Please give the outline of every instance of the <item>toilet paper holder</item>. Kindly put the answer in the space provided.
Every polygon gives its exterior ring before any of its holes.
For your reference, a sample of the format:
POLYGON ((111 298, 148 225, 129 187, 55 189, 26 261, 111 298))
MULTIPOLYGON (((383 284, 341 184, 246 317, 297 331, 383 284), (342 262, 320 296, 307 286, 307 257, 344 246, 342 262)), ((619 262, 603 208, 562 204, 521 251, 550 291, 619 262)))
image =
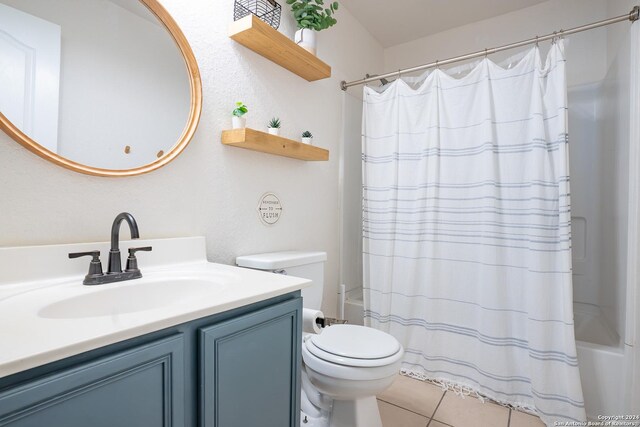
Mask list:
POLYGON ((341 319, 335 318, 327 317, 323 319, 322 320, 322 327, 327 327, 338 324, 346 324, 349 322, 345 319, 341 319))

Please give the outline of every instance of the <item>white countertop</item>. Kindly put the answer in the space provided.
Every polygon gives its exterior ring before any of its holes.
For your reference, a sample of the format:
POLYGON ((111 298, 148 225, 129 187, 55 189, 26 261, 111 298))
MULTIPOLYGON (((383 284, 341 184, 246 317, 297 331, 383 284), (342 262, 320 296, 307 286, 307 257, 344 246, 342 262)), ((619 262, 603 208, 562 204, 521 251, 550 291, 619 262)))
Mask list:
POLYGON ((308 280, 294 277, 206 262, 203 238, 184 238, 121 242, 120 249, 125 255, 127 247, 152 245, 154 252, 138 254, 138 263, 144 278, 96 286, 83 286, 82 281, 89 263, 89 257, 78 260, 65 259, 67 253, 95 249, 102 249, 104 267, 108 246, 107 242, 98 243, 46 246, 23 248, 0 248, 0 378, 18 372, 141 335, 302 289, 310 284, 308 280), (168 305, 161 294, 169 291, 174 295, 168 305), (91 304, 83 305, 86 300, 101 302, 94 313, 91 304), (144 300, 144 309, 139 311, 140 302, 144 300), (182 286, 179 293, 174 288, 182 286), (127 308, 133 302, 137 306, 127 308))

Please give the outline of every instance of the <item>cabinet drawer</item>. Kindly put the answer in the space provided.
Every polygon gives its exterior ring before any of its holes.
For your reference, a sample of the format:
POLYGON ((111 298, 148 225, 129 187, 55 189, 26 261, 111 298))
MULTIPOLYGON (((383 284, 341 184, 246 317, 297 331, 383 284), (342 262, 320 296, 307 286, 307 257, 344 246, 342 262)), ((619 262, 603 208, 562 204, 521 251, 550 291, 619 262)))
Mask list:
POLYGON ((299 423, 300 380, 299 376, 301 357, 301 321, 302 299, 296 298, 222 323, 200 329, 200 413, 201 427, 241 427, 250 426, 273 427, 297 427, 299 423))
POLYGON ((0 394, 0 426, 25 427, 184 427, 184 342, 182 334, 173 336, 111 355, 28 382, 0 394))

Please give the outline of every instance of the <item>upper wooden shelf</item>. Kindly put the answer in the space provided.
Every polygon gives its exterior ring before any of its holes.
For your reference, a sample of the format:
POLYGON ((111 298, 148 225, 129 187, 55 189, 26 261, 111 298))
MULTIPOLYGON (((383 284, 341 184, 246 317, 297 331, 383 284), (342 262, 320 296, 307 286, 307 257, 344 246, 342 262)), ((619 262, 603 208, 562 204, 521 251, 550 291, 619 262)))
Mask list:
POLYGON ((226 130, 222 132, 222 143, 228 145, 281 156, 308 161, 325 161, 329 159, 329 151, 321 148, 299 142, 293 140, 248 128, 240 129, 226 130))
POLYGON ((229 36, 234 40, 288 70, 309 81, 314 81, 331 77, 331 67, 306 50, 299 46, 293 41, 252 14, 243 18, 232 23, 229 28, 229 36))

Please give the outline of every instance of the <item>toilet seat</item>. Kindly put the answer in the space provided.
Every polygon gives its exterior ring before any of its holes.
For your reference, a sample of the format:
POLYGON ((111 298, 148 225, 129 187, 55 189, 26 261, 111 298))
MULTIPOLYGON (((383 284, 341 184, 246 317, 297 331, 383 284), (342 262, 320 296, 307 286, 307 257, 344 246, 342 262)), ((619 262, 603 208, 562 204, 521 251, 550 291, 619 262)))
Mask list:
POLYGON ((397 355, 402 348, 395 338, 390 335, 372 328, 355 325, 335 325, 325 328, 320 335, 311 335, 304 342, 303 346, 316 357, 327 362, 345 366, 358 367, 376 367, 385 366, 393 363, 402 355, 397 355))
MULTIPOLYGON (((323 375, 341 380, 364 381, 373 381, 388 377, 397 375, 404 352, 402 349, 394 355, 383 360, 387 364, 375 366, 357 366, 340 364, 325 360, 315 355, 308 349, 311 347, 305 344, 302 347, 302 358, 305 369, 310 369, 323 375)), ((352 359, 348 361, 351 362, 358 359, 352 359)))
POLYGON ((401 347, 397 340, 391 335, 373 328, 356 325, 341 324, 343 325, 335 325, 325 328, 321 334, 312 336, 310 340, 315 348, 323 352, 318 354, 310 348, 311 351, 319 357, 323 357, 320 354, 331 354, 339 358, 368 360, 379 359, 383 359, 392 356, 398 352, 401 347))
POLYGON ((348 380, 360 380, 371 381, 397 374, 400 360, 405 352, 395 338, 388 334, 374 329, 356 325, 334 325, 326 328, 318 335, 312 335, 305 339, 302 346, 302 353, 304 364, 308 367, 322 374, 330 377, 348 380))
POLYGON ((327 362, 349 367, 376 367, 385 366, 395 362, 398 358, 397 352, 390 356, 384 358, 368 359, 350 358, 327 352, 317 347, 311 340, 306 340, 305 345, 307 350, 316 357, 327 362))

